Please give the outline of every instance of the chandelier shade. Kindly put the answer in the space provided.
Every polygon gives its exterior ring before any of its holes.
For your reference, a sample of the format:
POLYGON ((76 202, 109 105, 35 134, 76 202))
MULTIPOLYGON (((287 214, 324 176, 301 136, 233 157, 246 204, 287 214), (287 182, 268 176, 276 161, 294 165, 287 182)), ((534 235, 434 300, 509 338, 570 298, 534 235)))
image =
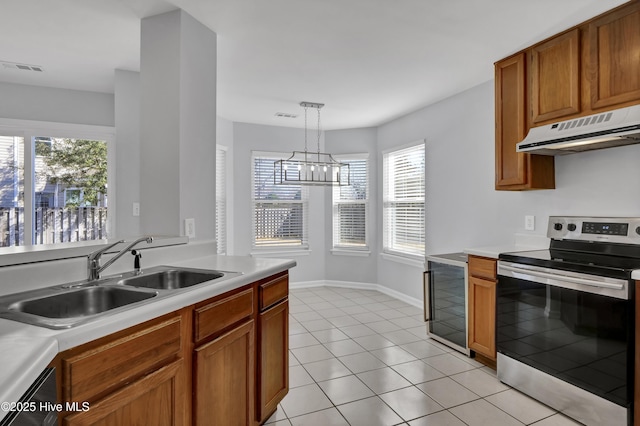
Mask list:
POLYGON ((346 186, 350 185, 350 167, 348 163, 343 163, 336 160, 331 154, 320 152, 320 110, 325 104, 306 102, 299 103, 305 110, 305 151, 293 151, 290 158, 278 160, 274 162, 274 184, 280 184, 284 185, 288 184, 328 186, 346 186), (316 108, 318 119, 317 134, 317 152, 309 152, 307 148, 307 112, 308 108, 316 108))

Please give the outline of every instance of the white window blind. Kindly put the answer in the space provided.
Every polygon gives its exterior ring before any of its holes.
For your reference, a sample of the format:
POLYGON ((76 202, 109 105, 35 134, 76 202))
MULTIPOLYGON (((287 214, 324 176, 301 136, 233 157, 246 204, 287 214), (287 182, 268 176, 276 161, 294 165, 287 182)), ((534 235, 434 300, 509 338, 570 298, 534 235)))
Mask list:
POLYGON ((273 153, 254 153, 252 158, 253 194, 253 244, 254 248, 308 248, 307 229, 308 189, 300 185, 275 185, 274 180, 274 161, 285 158, 287 154, 273 153))
POLYGON ((217 146, 216 151, 216 230, 217 252, 219 254, 227 254, 227 182, 226 178, 227 172, 227 148, 222 146, 217 146))
POLYGON ((425 248, 425 147, 424 142, 413 146, 384 154, 383 163, 383 212, 384 234, 383 240, 384 251, 393 254, 416 256, 424 256, 425 248))
MULTIPOLYGON (((334 186, 332 195, 333 203, 333 248, 364 250, 368 249, 367 227, 368 205, 368 161, 365 154, 336 157, 339 161, 350 164, 350 186, 334 186)), ((341 176, 341 180, 346 181, 347 176, 341 176)))

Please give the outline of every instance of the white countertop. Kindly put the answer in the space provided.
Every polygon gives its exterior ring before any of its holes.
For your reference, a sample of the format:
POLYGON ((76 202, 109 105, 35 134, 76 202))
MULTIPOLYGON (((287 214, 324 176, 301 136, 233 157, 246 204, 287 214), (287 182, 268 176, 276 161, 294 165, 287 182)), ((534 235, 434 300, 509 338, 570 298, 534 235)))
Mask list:
POLYGON ((470 255, 474 255, 479 256, 497 259, 500 253, 517 252, 535 250, 542 249, 539 247, 526 246, 518 245, 507 245, 502 245, 481 247, 477 247, 464 249, 464 252, 470 255))
POLYGON ((500 253, 517 252, 547 249, 549 248, 549 239, 543 236, 536 235, 516 234, 513 243, 507 243, 493 246, 475 247, 463 249, 466 254, 498 259, 500 253))
MULTIPOLYGON (((166 264, 176 266, 243 272, 243 274, 218 283, 196 286, 180 290, 174 295, 95 320, 90 323, 63 330, 52 330, 0 318, 0 402, 17 402, 31 384, 56 356, 60 352, 182 308, 291 268, 297 264, 292 260, 238 256, 208 256, 185 261, 166 264)), ((0 420, 8 413, 0 408, 0 420)))

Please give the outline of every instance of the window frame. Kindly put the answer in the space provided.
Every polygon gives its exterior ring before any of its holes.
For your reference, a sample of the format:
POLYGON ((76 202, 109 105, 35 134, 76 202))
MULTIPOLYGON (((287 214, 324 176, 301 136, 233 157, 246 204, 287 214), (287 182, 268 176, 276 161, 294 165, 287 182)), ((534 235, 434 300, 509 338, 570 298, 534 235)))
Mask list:
POLYGON ((334 254, 357 255, 368 255, 370 252, 370 233, 369 229, 370 203, 370 166, 369 153, 353 153, 349 154, 335 154, 334 157, 337 161, 346 162, 365 161, 366 198, 361 200, 351 199, 343 200, 339 198, 342 186, 334 185, 331 192, 332 202, 332 247, 331 252, 334 254), (364 205, 364 220, 365 238, 364 245, 359 246, 341 243, 336 240, 338 232, 336 227, 339 227, 340 217, 338 213, 339 205, 364 205))
POLYGON ((426 241, 426 226, 425 222, 426 214, 426 140, 421 140, 389 149, 382 152, 383 183, 382 200, 382 214, 383 246, 382 255, 392 259, 397 258, 401 263, 405 260, 410 262, 415 261, 424 261, 426 241), (400 250, 396 247, 391 247, 391 241, 393 241, 393 234, 394 228, 389 228, 390 218, 388 217, 389 213, 389 203, 394 203, 403 202, 395 198, 390 200, 391 194, 389 194, 389 178, 389 162, 390 156, 397 155, 403 151, 421 147, 422 151, 424 168, 422 172, 422 199, 416 202, 422 202, 422 213, 421 236, 423 243, 422 249, 415 251, 406 251, 400 250))
POLYGON ((283 200, 279 203, 275 200, 275 204, 300 204, 302 207, 302 238, 300 243, 290 244, 285 243, 275 244, 256 244, 257 235, 256 234, 256 213, 257 205, 266 201, 256 199, 255 188, 256 171, 255 170, 255 159, 262 158, 270 162, 289 157, 290 153, 266 151, 251 151, 251 162, 250 166, 251 180, 251 187, 250 192, 252 209, 251 226, 251 253, 271 253, 292 252, 307 253, 310 251, 309 244, 309 228, 308 224, 309 204, 309 190, 306 185, 296 184, 281 185, 288 187, 299 187, 301 194, 301 200, 283 200))
MULTIPOLYGON (((36 202, 34 177, 35 167, 35 142, 37 137, 48 137, 96 140, 104 141, 107 145, 107 192, 106 196, 109 201, 109 208, 113 213, 107 215, 106 233, 109 237, 115 235, 116 225, 116 156, 115 127, 66 123, 60 123, 15 119, 8 119, 0 118, 0 135, 19 137, 23 137, 24 150, 24 235, 31 235, 29 241, 25 238, 24 245, 20 247, 42 246, 34 243, 35 239, 35 222, 34 211, 36 202)), ((48 245, 46 247, 54 249, 59 244, 75 244, 76 242, 67 242, 48 245)), ((78 244, 85 245, 94 241, 98 244, 102 240, 79 241, 78 244)), ((3 247, 3 251, 12 248, 20 250, 17 246, 3 247)))

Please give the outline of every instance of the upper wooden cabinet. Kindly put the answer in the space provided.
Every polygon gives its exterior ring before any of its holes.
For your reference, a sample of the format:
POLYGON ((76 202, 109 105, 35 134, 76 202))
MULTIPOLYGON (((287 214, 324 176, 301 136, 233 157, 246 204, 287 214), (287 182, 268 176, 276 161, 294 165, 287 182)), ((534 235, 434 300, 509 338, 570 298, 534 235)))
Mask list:
POLYGON ((530 70, 530 96, 531 120, 532 124, 574 115, 580 112, 580 32, 577 28, 569 32, 560 35, 532 48, 528 57, 529 61, 528 66, 530 70))
POLYGON ((495 185, 497 189, 515 190, 555 188, 554 171, 554 158, 516 152, 516 144, 524 138, 528 129, 526 115, 527 108, 526 83, 526 56, 524 52, 495 63, 495 96, 496 180, 495 185))
POLYGON ((516 153, 516 146, 526 135, 530 128, 611 110, 640 103, 640 0, 633 0, 628 3, 495 63, 496 153, 496 190, 554 189, 555 185, 554 159, 550 156, 516 153))
POLYGON ((593 20, 588 27, 589 57, 589 70, 588 77, 590 81, 591 97, 591 108, 595 110, 629 103, 634 104, 640 102, 640 2, 634 1, 628 5, 593 20))

